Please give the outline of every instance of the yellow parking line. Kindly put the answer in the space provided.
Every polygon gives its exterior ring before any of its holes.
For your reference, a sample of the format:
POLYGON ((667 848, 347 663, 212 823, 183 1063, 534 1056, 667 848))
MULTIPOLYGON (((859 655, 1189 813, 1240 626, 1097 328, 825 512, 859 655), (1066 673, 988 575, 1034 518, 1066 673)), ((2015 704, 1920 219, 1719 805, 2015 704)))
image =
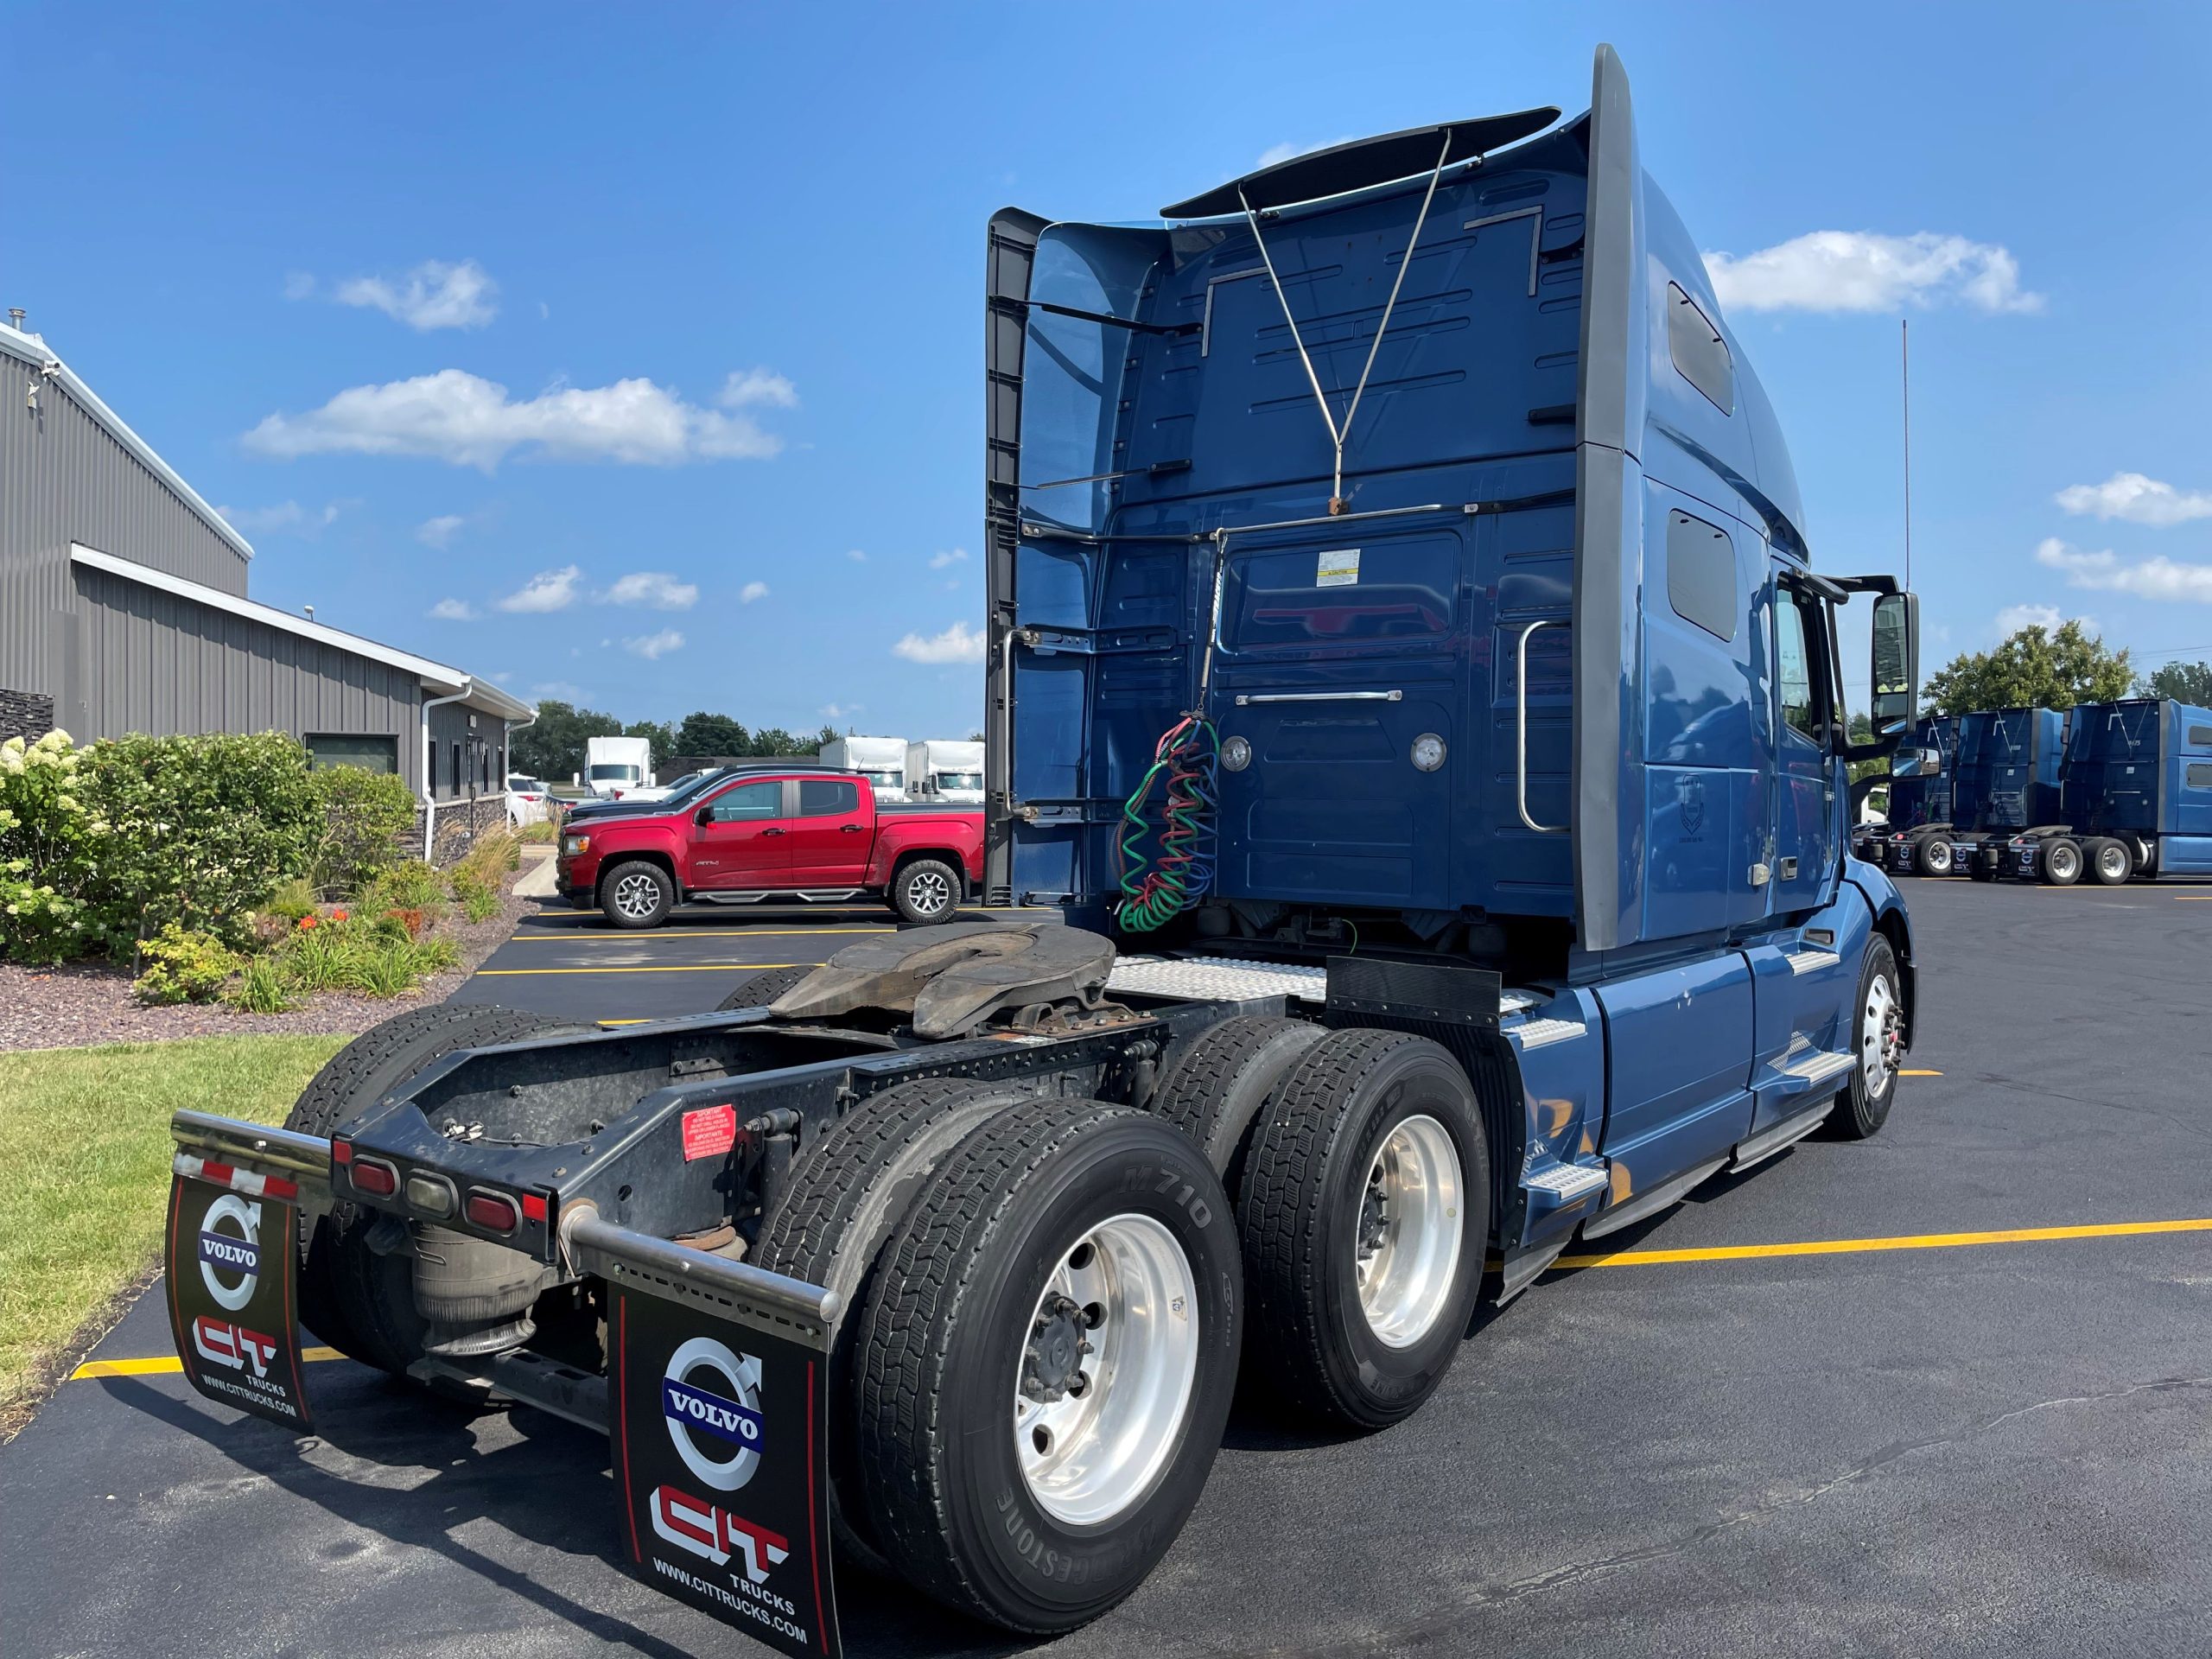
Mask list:
MULTIPOLYGON (((135 1358, 88 1361, 79 1365, 70 1374, 69 1381, 111 1376, 181 1374, 183 1363, 178 1357, 171 1355, 135 1358)), ((308 1362, 334 1361, 346 1357, 337 1350, 325 1346, 314 1346, 304 1349, 301 1357, 308 1362)))
POLYGON ((2212 1217, 1930 1235, 1814 1241, 1726 1247, 1624 1251, 1597 1255, 1561 1255, 1554 1265, 1560 1268, 1615 1268, 1884 1251, 1946 1249, 1980 1245, 2102 1238, 2212 1230, 2212 1217))
POLYGON ((1902 1069, 1898 1074, 1903 1077, 1941 1077, 1946 1074, 1940 1071, 1920 1069, 1902 1069))
POLYGON ((2195 901, 2202 902, 2212 902, 2212 894, 2176 894, 2177 901, 2188 902, 2195 901))
MULTIPOLYGON (((792 930, 671 930, 657 937, 668 942, 696 938, 804 937, 833 935, 892 933, 899 931, 892 927, 829 927, 792 930)), ((638 943, 639 934, 619 931, 593 931, 584 937, 584 943, 638 943)), ((509 942, 545 942, 561 938, 559 930, 541 930, 534 933, 517 933, 509 942)))
POLYGON ((534 976, 563 975, 593 975, 645 972, 664 973, 692 972, 716 972, 820 965, 815 963, 748 962, 682 965, 652 965, 594 967, 568 967, 537 969, 478 969, 476 976, 534 976))

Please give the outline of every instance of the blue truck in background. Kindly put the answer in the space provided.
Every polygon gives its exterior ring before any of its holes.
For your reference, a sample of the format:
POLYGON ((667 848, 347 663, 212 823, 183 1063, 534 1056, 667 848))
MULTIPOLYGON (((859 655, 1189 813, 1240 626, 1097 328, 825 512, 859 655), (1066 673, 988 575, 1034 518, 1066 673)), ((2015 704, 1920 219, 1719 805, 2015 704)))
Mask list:
POLYGON ((2212 712, 2171 700, 2133 699, 2076 706, 2071 710, 2056 811, 2047 822, 2036 817, 2005 842, 1997 855, 2002 874, 2066 887, 2088 877, 2107 887, 2164 874, 2212 874, 2212 712))
POLYGON ((1904 903, 1880 868, 1850 855, 1851 768, 1904 742, 1917 708, 1917 607, 1892 577, 1816 569, 1782 431, 1684 226, 1643 167, 1625 71, 1601 46, 1586 114, 1545 108, 1408 130, 1294 157, 1173 203, 1150 223, 1084 225, 1005 209, 988 225, 987 285, 987 896, 1060 913, 938 925, 849 944, 821 968, 766 971, 697 1016, 594 1030, 484 1007, 414 1009, 354 1040, 311 1084, 283 1129, 181 1111, 167 1260, 186 1375, 212 1396, 308 1428, 296 1325, 362 1362, 464 1401, 521 1401, 610 1434, 618 1536, 645 1580, 789 1653, 836 1653, 835 1561, 862 1563, 1009 1631, 1066 1631, 1127 1598, 1173 1543, 1201 1494, 1239 1383, 1320 1423, 1370 1431, 1405 1419, 1438 1390, 1483 1299, 1521 1294, 1575 1240, 1610 1234, 1823 1128, 1855 1141, 1882 1128, 1916 1024, 1916 944, 1904 903), (1848 741, 1838 613, 1869 603, 1872 743, 1848 741))
POLYGON ((1892 830, 1885 842, 1888 867, 1895 873, 1938 876, 1963 873, 1976 880, 1996 880, 2005 849, 2012 837, 2029 827, 2057 818, 2068 727, 2067 714, 2046 709, 2012 708, 1967 713, 1957 718, 1957 747, 1950 764, 1949 813, 1944 817, 1892 830))
MULTIPOLYGON (((1891 757, 1886 783, 1886 807, 1880 817, 1853 830, 1853 855, 1880 865, 1890 862, 1888 842, 1924 825, 1949 824, 1952 821, 1959 721, 1949 715, 1923 716, 1910 741, 1891 757)), ((1916 860, 1902 860, 1899 873, 1930 874, 1916 860)))

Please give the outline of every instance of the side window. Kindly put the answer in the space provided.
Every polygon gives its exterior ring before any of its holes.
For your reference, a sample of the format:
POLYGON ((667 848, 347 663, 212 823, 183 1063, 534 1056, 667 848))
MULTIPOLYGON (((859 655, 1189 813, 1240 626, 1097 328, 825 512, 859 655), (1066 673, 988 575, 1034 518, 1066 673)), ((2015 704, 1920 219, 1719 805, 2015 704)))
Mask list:
POLYGON ((1732 641, 1736 634, 1738 606, 1735 558, 1732 541, 1725 531, 1681 512, 1669 512, 1667 556, 1669 604, 1679 616, 1724 640, 1732 641))
POLYGON ((2191 763, 2187 766, 2185 781, 2188 787, 2212 787, 2212 764, 2203 763, 2191 763))
POLYGON ((800 783, 799 812, 802 817, 842 816, 857 811, 859 807, 858 785, 851 781, 831 779, 803 779, 800 783))
POLYGON ((1733 413, 1732 362, 1726 342, 1716 327, 1680 285, 1669 283, 1668 335, 1671 358, 1677 371, 1725 414, 1733 413))
POLYGON ((1815 739, 1815 709, 1811 650, 1802 604, 1785 588, 1778 593, 1776 608, 1777 680, 1782 715, 1787 725, 1808 739, 1815 739))
POLYGON ((769 820, 781 817, 782 783, 778 780, 766 780, 742 785, 718 795, 704 810, 705 822, 723 823, 769 820))
POLYGON ((2212 727, 2193 725, 2189 728, 2188 741, 2192 745, 2212 745, 2212 727))

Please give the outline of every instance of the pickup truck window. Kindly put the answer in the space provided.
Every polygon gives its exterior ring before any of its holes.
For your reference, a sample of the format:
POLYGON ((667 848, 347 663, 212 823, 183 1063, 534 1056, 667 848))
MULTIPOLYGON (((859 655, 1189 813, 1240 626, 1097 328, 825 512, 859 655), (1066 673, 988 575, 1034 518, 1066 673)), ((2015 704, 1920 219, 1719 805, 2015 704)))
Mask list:
POLYGON ((1816 736, 1815 696, 1805 619, 1802 606, 1786 588, 1780 592, 1776 607, 1777 671, 1782 715, 1789 727, 1809 738, 1816 736))
POLYGON ((782 783, 777 779, 743 784, 718 796, 702 810, 702 823, 721 823, 772 819, 781 816, 782 783))
POLYGON ((800 785, 800 813, 802 817, 841 816, 857 811, 859 808, 858 785, 854 782, 831 779, 802 779, 800 785))

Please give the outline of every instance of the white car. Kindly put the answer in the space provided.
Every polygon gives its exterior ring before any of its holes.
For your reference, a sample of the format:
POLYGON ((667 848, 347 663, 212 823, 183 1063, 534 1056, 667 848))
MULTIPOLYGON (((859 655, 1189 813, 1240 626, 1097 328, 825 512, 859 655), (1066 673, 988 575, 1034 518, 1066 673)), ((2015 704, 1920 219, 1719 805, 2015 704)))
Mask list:
POLYGON ((506 815, 511 826, 518 829, 529 823, 544 821, 551 816, 553 798, 549 785, 541 780, 514 773, 506 779, 505 803, 506 815))

